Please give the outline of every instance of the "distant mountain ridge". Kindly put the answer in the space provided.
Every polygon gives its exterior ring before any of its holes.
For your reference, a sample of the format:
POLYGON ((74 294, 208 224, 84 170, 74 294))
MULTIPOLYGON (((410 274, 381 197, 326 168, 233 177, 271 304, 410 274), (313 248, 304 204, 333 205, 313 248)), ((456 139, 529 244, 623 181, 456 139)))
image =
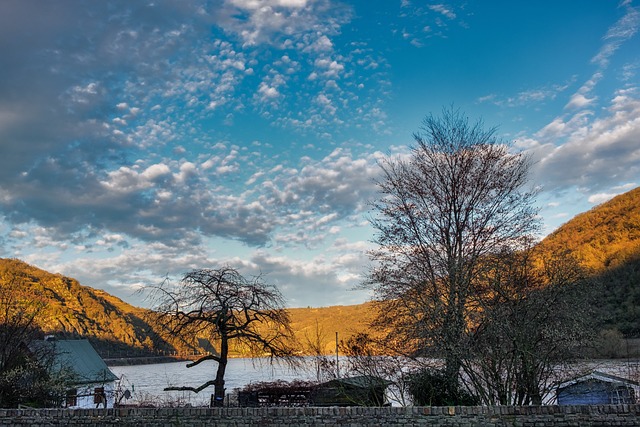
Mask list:
MULTIPOLYGON (((133 306, 104 291, 81 285, 75 279, 47 272, 16 259, 0 259, 0 281, 15 279, 20 288, 15 290, 24 296, 41 302, 42 307, 37 323, 45 333, 53 332, 67 336, 88 337, 103 356, 112 356, 124 353, 146 355, 161 352, 194 351, 179 343, 171 343, 160 337, 158 328, 146 321, 149 310, 133 306)), ((628 336, 640 338, 640 188, 636 188, 573 218, 541 241, 537 246, 542 252, 567 251, 575 255, 604 286, 602 305, 606 327, 618 329, 628 336)), ((335 351, 336 339, 345 341, 356 332, 368 332, 368 324, 376 312, 372 303, 358 305, 315 308, 294 308, 289 310, 294 331, 303 351, 308 352, 308 346, 314 344, 327 354, 335 351)))

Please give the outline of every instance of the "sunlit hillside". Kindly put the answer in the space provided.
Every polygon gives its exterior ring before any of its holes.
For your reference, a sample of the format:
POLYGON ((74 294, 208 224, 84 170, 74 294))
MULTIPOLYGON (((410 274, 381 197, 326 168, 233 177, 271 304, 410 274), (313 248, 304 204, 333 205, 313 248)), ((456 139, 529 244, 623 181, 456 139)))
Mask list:
POLYGON ((319 308, 301 308, 289 309, 292 322, 292 327, 298 340, 308 353, 308 347, 319 347, 325 353, 335 352, 336 340, 336 331, 338 335, 338 341, 346 341, 355 333, 368 331, 368 326, 374 315, 374 307, 371 303, 345 306, 335 306, 319 308))
MULTIPOLYGON (((23 300, 31 301, 31 307, 37 311, 36 324, 46 333, 56 333, 66 337, 89 337, 101 354, 106 357, 162 354, 176 351, 180 352, 207 351, 210 347, 193 349, 180 342, 168 343, 159 336, 157 327, 147 322, 149 311, 129 304, 103 291, 79 284, 75 279, 47 272, 16 259, 0 259, 0 280, 4 290, 23 300)), ((311 344, 327 353, 335 352, 335 333, 338 332, 339 340, 347 340, 353 333, 364 331, 371 316, 370 304, 301 309, 289 309, 292 325, 302 353, 311 352, 311 344)), ((238 355, 242 352, 232 346, 231 355, 238 355)))
POLYGON ((600 307, 603 327, 618 330, 628 337, 640 337, 640 186, 573 218, 542 241, 538 247, 543 251, 567 251, 575 255, 592 274, 595 284, 600 286, 601 298, 600 307))
POLYGON ((607 268, 613 268, 625 262, 640 250, 640 186, 573 218, 544 239, 539 246, 544 250, 553 251, 566 250, 577 256, 585 266, 599 273, 607 268))
MULTIPOLYGON (((148 310, 135 307, 103 291, 81 285, 74 279, 42 270, 15 259, 0 259, 0 280, 5 292, 10 292, 22 299, 31 301, 38 310, 37 323, 44 333, 54 332, 67 337, 89 337, 103 355, 112 356, 120 354, 137 355, 150 355, 165 352, 194 350, 179 344, 170 344, 159 336, 158 329, 146 321, 148 310)), ((601 301, 602 327, 619 330, 628 337, 640 337, 640 188, 636 188, 573 218, 542 241, 538 247, 543 253, 553 251, 567 251, 574 254, 591 273, 595 283, 599 284, 602 294, 601 301)), ((359 305, 316 308, 292 308, 289 312, 300 352, 310 354, 319 351, 329 354, 335 351, 337 331, 339 341, 345 341, 356 332, 368 332, 368 325, 374 314, 373 303, 359 305)), ((233 354, 241 354, 240 350, 231 348, 233 354)))
POLYGON ((105 355, 138 352, 143 353, 153 348, 173 349, 168 344, 157 337, 152 327, 144 321, 145 310, 130 305, 103 291, 81 285, 74 279, 42 270, 15 259, 0 259, 0 279, 4 293, 10 293, 17 299, 32 301, 28 309, 37 311, 35 321, 44 333, 57 333, 67 337, 90 337, 95 346, 105 355))

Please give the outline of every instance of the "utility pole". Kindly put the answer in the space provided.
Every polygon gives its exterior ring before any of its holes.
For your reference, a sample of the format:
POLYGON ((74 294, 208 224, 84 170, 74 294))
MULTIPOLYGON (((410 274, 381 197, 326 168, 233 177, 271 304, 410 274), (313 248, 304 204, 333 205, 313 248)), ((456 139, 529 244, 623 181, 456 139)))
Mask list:
POLYGON ((339 353, 338 338, 338 334, 337 330, 335 334, 336 336, 335 346, 336 354, 336 377, 339 378, 340 378, 339 359, 339 353))

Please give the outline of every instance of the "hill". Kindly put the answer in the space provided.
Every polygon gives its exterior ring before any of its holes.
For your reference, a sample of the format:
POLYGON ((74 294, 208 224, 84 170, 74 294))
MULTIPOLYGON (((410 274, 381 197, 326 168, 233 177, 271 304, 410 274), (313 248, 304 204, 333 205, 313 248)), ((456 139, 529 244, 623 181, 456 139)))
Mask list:
POLYGON ((601 291, 600 306, 603 328, 617 329, 628 337, 640 337, 640 187, 616 197, 583 213, 578 215, 560 227, 539 243, 538 247, 543 253, 554 251, 569 251, 591 272, 595 283, 599 284, 601 291))
POLYGON ((291 325, 297 339, 305 349, 307 353, 311 352, 308 347, 318 347, 325 354, 335 353, 336 337, 337 332, 339 341, 346 341, 357 332, 368 332, 368 326, 373 318, 375 312, 372 302, 358 305, 340 306, 334 306, 318 308, 296 308, 288 309, 291 320, 291 325))
MULTIPOLYGON (((181 343, 169 342, 161 337, 156 327, 146 321, 149 311, 129 304, 103 291, 82 285, 74 279, 42 270, 15 259, 0 259, 0 283, 23 298, 30 299, 38 310, 37 323, 44 333, 55 333, 68 337, 88 337, 104 357, 123 355, 134 356, 147 356, 175 352, 195 351, 181 343)), ((640 188, 636 188, 573 218, 541 241, 537 246, 541 252, 567 251, 573 254, 591 271, 596 282, 600 283, 602 291, 601 306, 604 327, 618 330, 628 337, 640 337, 640 188)), ((356 332, 368 332, 368 324, 376 312, 372 303, 360 305, 289 309, 293 329, 300 345, 300 351, 308 354, 319 350, 327 355, 335 351, 336 331, 340 340, 346 340, 356 332)), ((241 355, 239 351, 231 349, 232 354, 241 355)))
MULTIPOLYGON (((45 333, 52 333, 65 337, 87 337, 103 357, 134 356, 150 356, 169 353, 191 353, 205 348, 193 348, 183 343, 163 339, 158 328, 147 321, 151 311, 133 306, 104 291, 81 285, 74 279, 40 269, 16 259, 0 259, 0 290, 27 301, 33 310, 37 310, 36 324, 45 333)), ((289 309, 294 334, 301 345, 300 351, 308 353, 311 342, 325 353, 335 352, 335 333, 338 332, 339 340, 346 340, 356 332, 365 330, 372 313, 370 303, 362 305, 299 309, 289 309)), ((231 348, 229 354, 242 355, 238 349, 231 348)))
POLYGON ((81 285, 74 279, 42 270, 16 259, 0 259, 0 281, 3 293, 11 293, 13 297, 28 301, 27 307, 37 312, 35 319, 37 326, 45 333, 53 333, 66 337, 88 337, 103 356, 125 353, 132 355, 139 354, 148 354, 151 349, 161 349, 165 351, 176 351, 174 347, 162 339, 155 333, 154 328, 145 321, 146 310, 132 306, 106 292, 81 285))
POLYGON ((544 239, 538 246, 544 251, 551 251, 566 250, 575 255, 582 263, 586 267, 596 273, 602 272, 609 268, 614 268, 626 262, 640 251, 640 186, 575 217, 560 227, 544 239))

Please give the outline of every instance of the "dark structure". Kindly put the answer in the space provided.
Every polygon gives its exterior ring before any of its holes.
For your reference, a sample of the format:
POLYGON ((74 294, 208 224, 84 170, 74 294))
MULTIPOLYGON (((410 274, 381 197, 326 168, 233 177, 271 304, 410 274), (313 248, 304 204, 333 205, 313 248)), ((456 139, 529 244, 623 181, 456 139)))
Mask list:
POLYGON ((238 392, 238 405, 242 407, 262 407, 285 406, 290 407, 309 406, 309 397, 314 384, 309 382, 297 381, 290 382, 280 381, 274 382, 266 382, 255 384, 250 384, 238 392))
POLYGON ((314 389, 311 395, 311 406, 384 406, 388 403, 386 398, 385 391, 390 382, 378 377, 365 375, 353 377, 343 378, 338 378, 319 385, 314 389))
POLYGON ((244 407, 259 407, 282 406, 292 407, 301 406, 383 406, 387 405, 385 393, 387 387, 390 383, 382 378, 371 376, 355 376, 357 377, 341 378, 318 384, 306 382, 295 382, 289 383, 285 382, 263 383, 252 385, 238 392, 238 405, 244 407))
POLYGON ((596 371, 587 375, 573 379, 559 385, 556 392, 556 396, 558 405, 576 405, 621 404, 631 404, 636 403, 636 392, 640 384, 634 381, 596 371))

